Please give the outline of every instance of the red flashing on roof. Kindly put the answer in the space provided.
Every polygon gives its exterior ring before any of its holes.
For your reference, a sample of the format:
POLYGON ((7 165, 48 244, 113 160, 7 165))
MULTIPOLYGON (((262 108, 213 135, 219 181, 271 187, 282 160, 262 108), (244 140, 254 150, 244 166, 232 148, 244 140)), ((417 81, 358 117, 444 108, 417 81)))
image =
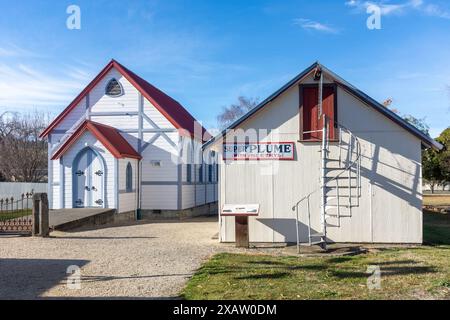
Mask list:
POLYGON ((51 160, 59 159, 78 139, 82 134, 88 131, 96 137, 115 158, 131 158, 140 160, 142 158, 120 133, 118 130, 112 127, 92 121, 86 120, 67 140, 55 153, 52 157, 51 160))
POLYGON ((207 141, 212 137, 181 104, 131 71, 126 68, 115 60, 111 61, 72 102, 40 135, 41 138, 45 137, 69 114, 71 110, 77 106, 90 90, 92 90, 98 83, 112 68, 116 68, 129 82, 135 86, 137 90, 157 108, 177 129, 183 129, 189 132, 190 136, 203 141, 207 141), (194 130, 197 123, 202 130, 194 130))

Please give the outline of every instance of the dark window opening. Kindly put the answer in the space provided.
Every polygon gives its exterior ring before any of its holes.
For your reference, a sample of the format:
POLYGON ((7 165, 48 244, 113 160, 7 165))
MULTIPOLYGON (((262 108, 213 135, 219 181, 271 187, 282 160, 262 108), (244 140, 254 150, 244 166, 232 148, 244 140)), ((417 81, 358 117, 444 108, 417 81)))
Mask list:
POLYGON ((214 181, 212 181, 213 179, 213 165, 208 165, 208 182, 210 183, 214 181))
POLYGON ((202 183, 203 181, 203 165, 199 165, 199 182, 202 183))
POLYGON ((132 192, 133 187, 132 178, 132 168, 131 163, 128 163, 126 169, 126 192, 132 192))
POLYGON ((186 167, 186 178, 187 182, 192 182, 192 166, 191 164, 187 164, 186 167))
POLYGON ((105 90, 105 94, 111 97, 117 97, 122 95, 123 94, 123 90, 121 85, 120 84, 117 80, 113 78, 108 83, 105 90))

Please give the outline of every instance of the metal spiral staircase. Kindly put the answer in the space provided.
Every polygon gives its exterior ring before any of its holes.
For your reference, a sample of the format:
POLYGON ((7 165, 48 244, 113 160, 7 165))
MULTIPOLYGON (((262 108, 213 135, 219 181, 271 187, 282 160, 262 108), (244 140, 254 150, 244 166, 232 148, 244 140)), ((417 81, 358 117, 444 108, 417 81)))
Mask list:
POLYGON ((293 206, 292 210, 296 212, 296 222, 297 248, 300 252, 299 217, 299 208, 306 210, 308 217, 308 233, 309 245, 317 244, 326 250, 327 238, 327 228, 341 228, 341 219, 352 217, 352 209, 359 206, 361 194, 361 145, 357 137, 347 128, 335 121, 328 118, 322 111, 323 76, 321 70, 318 70, 319 89, 318 100, 319 113, 318 113, 319 121, 323 121, 322 130, 306 131, 302 133, 318 133, 322 135, 320 152, 321 156, 320 177, 320 186, 302 198, 293 206), (310 200, 311 196, 320 191, 320 214, 321 230, 313 234, 311 224, 311 215, 310 200), (330 145, 330 127, 334 125, 334 132, 338 132, 338 145, 330 145))
POLYGON ((326 250, 327 236, 327 228, 341 228, 341 219, 352 217, 352 209, 359 206, 361 194, 361 146, 357 137, 349 130, 343 126, 337 123, 333 124, 339 135, 339 140, 338 145, 330 145, 329 128, 330 122, 326 115, 322 115, 323 121, 323 129, 303 133, 322 132, 322 137, 321 146, 320 187, 314 190, 299 200, 292 208, 296 213, 297 248, 300 249, 299 220, 299 208, 306 210, 308 217, 308 233, 309 245, 317 244, 326 250), (320 192, 321 203, 320 204, 320 211, 321 231, 314 233, 312 232, 311 219, 310 197, 314 194, 320 192), (334 148, 334 153, 329 149, 334 148))

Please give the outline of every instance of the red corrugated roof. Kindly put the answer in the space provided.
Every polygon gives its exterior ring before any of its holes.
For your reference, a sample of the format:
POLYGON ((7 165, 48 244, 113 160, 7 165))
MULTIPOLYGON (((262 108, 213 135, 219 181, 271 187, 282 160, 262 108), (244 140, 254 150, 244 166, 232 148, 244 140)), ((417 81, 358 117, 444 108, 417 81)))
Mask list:
MULTIPOLYGON (((196 122, 201 129, 201 133, 204 138, 203 141, 207 141, 212 137, 197 121, 180 103, 146 81, 125 67, 117 63, 129 77, 133 79, 133 81, 128 80, 141 88, 147 95, 143 94, 153 105, 161 107, 159 111, 165 115, 169 120, 172 119, 172 124, 177 128, 182 128, 188 131, 193 136, 195 131, 194 128, 196 122)), ((196 137, 200 139, 201 137, 196 137)))
POLYGON ((59 159, 78 139, 82 134, 88 131, 96 137, 115 158, 127 158, 140 159, 142 158, 120 133, 117 129, 106 125, 87 120, 79 126, 79 127, 58 149, 51 158, 53 160, 59 159))
POLYGON ((155 106, 177 129, 185 129, 191 136, 206 142, 211 136, 181 104, 128 69, 113 59, 94 79, 72 102, 41 134, 40 137, 46 137, 64 118, 74 108, 78 105, 85 96, 112 68, 116 68, 127 80, 135 86, 137 90, 155 106), (194 130, 196 122, 200 129, 201 128, 197 134, 194 130), (201 133, 202 137, 199 136, 201 133))

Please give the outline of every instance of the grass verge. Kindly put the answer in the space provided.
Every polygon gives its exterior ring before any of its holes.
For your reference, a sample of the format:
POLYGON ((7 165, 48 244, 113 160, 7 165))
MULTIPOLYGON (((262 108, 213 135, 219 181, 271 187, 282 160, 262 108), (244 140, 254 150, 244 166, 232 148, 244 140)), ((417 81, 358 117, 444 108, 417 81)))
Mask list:
POLYGON ((9 220, 23 217, 28 216, 32 214, 32 210, 30 209, 26 210, 12 211, 11 212, 5 211, 1 211, 0 214, 0 221, 5 221, 9 220))
POLYGON ((181 293, 182 298, 189 299, 385 299, 450 299, 450 216, 438 213, 424 212, 424 235, 426 246, 410 248, 387 248, 356 256, 332 257, 316 257, 310 258, 221 253, 214 256, 198 270, 181 293), (369 275, 366 270, 372 265, 379 266, 381 271, 381 289, 369 289, 367 283, 369 275))

